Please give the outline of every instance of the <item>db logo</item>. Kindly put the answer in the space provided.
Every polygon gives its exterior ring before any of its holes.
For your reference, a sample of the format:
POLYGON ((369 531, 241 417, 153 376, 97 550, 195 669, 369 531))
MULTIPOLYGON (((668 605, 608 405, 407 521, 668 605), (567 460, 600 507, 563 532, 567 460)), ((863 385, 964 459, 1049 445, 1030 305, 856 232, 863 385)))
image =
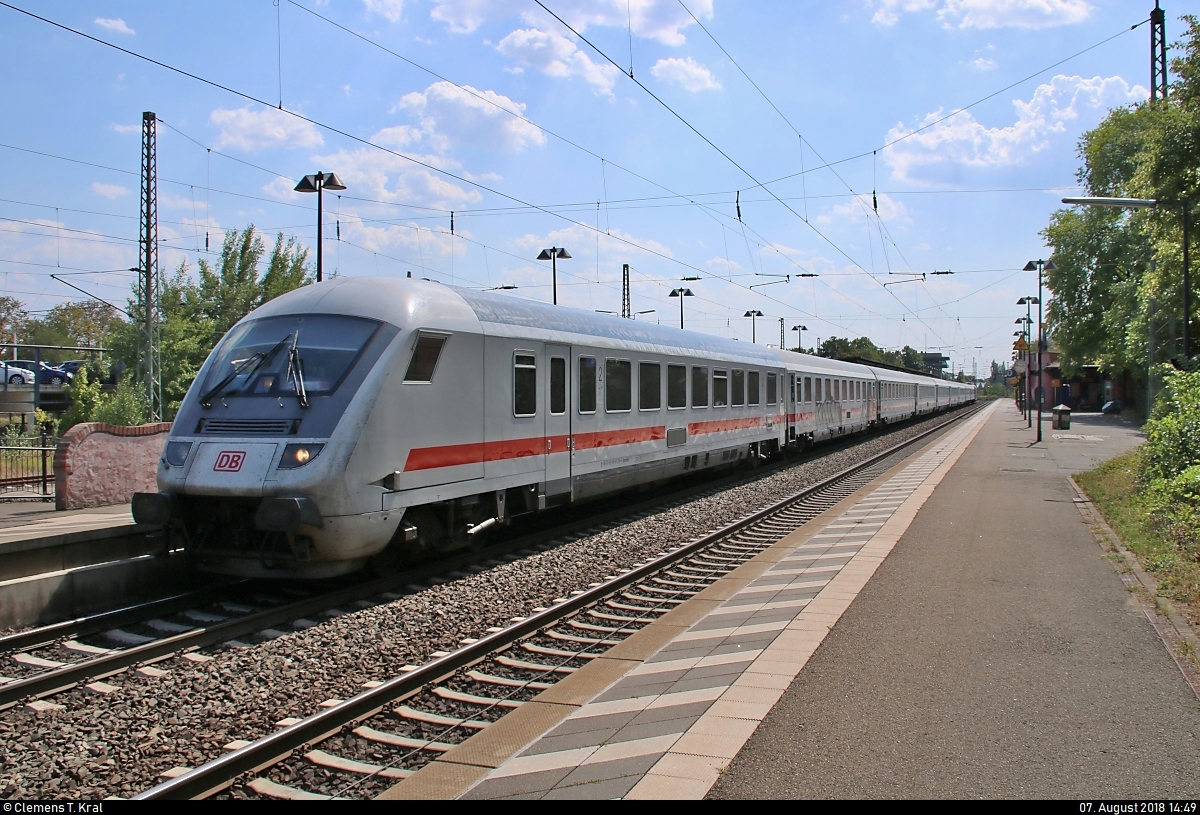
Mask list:
POLYGON ((216 472, 230 472, 234 473, 239 472, 243 464, 246 454, 244 451, 223 451, 218 454, 213 470, 216 472))

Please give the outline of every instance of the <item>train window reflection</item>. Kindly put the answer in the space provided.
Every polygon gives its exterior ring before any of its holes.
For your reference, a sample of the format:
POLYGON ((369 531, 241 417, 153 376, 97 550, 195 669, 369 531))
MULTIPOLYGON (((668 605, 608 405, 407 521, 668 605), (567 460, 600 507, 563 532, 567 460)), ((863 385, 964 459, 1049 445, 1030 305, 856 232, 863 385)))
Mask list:
POLYGON ((754 406, 759 405, 761 400, 760 389, 760 373, 757 371, 749 371, 747 382, 748 404, 754 406))
POLYGON ((631 408, 631 364, 629 360, 606 359, 606 382, 605 391, 607 412, 628 412, 631 408))
POLYGON ((404 383, 428 383, 432 381, 434 370, 447 337, 442 335, 428 335, 422 334, 417 339, 409 365, 404 376, 404 383))
POLYGON ((552 357, 550 363, 550 413, 556 415, 560 415, 566 413, 566 359, 561 357, 552 357))
POLYGON ((536 414, 536 384, 537 378, 536 357, 530 354, 517 353, 514 357, 514 416, 532 416, 536 414))
POLYGON ((777 401, 777 378, 775 373, 767 373, 767 405, 775 405, 777 401))
POLYGON ((709 403, 708 382, 708 368, 705 366, 692 366, 692 407, 707 407, 709 403))
POLYGON ((579 413, 584 414, 595 413, 597 396, 596 392, 597 382, 597 368, 596 359, 591 357, 579 357, 579 413))
POLYGON ((639 366, 639 409, 644 410, 657 410, 661 408, 661 365, 657 363, 641 362, 639 366))
POLYGON ((728 380, 727 371, 722 369, 714 369, 713 374, 713 407, 725 407, 728 403, 728 380))
POLYGON ((667 390, 668 408, 686 408, 687 380, 686 365, 668 365, 668 375, 667 390))
POLYGON ((203 384, 202 394, 218 388, 221 394, 244 396, 251 395, 274 396, 295 394, 296 372, 300 372, 307 396, 329 395, 341 384, 381 325, 379 321, 364 318, 338 315, 309 314, 305 315, 285 315, 249 321, 233 329, 219 348, 203 384))
POLYGON ((745 402, 745 371, 737 369, 733 369, 731 379, 731 404, 734 406, 742 406, 745 402))

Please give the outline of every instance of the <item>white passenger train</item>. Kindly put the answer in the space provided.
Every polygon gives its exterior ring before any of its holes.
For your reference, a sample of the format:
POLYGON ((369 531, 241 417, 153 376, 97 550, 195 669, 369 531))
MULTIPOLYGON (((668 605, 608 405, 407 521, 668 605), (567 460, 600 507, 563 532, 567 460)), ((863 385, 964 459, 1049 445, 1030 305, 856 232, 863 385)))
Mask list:
POLYGON ((412 279, 344 278, 302 288, 265 304, 235 325, 204 364, 178 412, 158 469, 158 493, 138 494, 133 501, 136 521, 167 525, 204 570, 249 576, 324 577, 359 569, 373 559, 379 568, 417 553, 465 546, 486 529, 521 515, 708 468, 728 466, 974 401, 972 386, 777 350, 687 331, 412 279))

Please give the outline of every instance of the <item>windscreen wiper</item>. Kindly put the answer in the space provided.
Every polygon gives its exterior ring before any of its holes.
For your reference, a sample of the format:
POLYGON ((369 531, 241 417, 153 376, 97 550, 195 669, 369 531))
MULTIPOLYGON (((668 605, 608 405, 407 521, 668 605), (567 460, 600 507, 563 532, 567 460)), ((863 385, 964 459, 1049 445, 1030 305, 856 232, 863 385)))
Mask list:
POLYGON ((202 407, 211 408, 211 400, 235 379, 244 373, 249 378, 273 357, 293 335, 289 333, 267 352, 258 352, 252 355, 241 363, 226 377, 199 398, 199 402, 202 407))
POLYGON ((309 404, 302 372, 302 362, 297 347, 299 330, 294 333, 288 357, 288 367, 286 377, 291 380, 299 403, 301 408, 309 408, 309 404))

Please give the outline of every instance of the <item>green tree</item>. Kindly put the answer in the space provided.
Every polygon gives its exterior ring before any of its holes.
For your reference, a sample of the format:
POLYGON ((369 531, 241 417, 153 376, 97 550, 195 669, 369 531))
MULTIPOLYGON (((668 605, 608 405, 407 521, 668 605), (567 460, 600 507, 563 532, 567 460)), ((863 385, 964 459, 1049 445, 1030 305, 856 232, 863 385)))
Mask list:
MULTIPOLYGON (((164 283, 159 303, 161 308, 162 388, 165 419, 173 418, 188 390, 210 352, 233 325, 253 309, 278 296, 312 282, 313 274, 307 261, 308 251, 293 238, 286 240, 279 233, 261 276, 258 269, 264 266, 265 243, 252 224, 244 230, 230 230, 225 234, 220 255, 214 263, 201 259, 194 279, 187 262, 182 263, 164 283)), ((121 324, 114 333, 113 345, 130 368, 127 378, 135 376, 141 321, 136 292, 129 306, 130 322, 121 324)))

